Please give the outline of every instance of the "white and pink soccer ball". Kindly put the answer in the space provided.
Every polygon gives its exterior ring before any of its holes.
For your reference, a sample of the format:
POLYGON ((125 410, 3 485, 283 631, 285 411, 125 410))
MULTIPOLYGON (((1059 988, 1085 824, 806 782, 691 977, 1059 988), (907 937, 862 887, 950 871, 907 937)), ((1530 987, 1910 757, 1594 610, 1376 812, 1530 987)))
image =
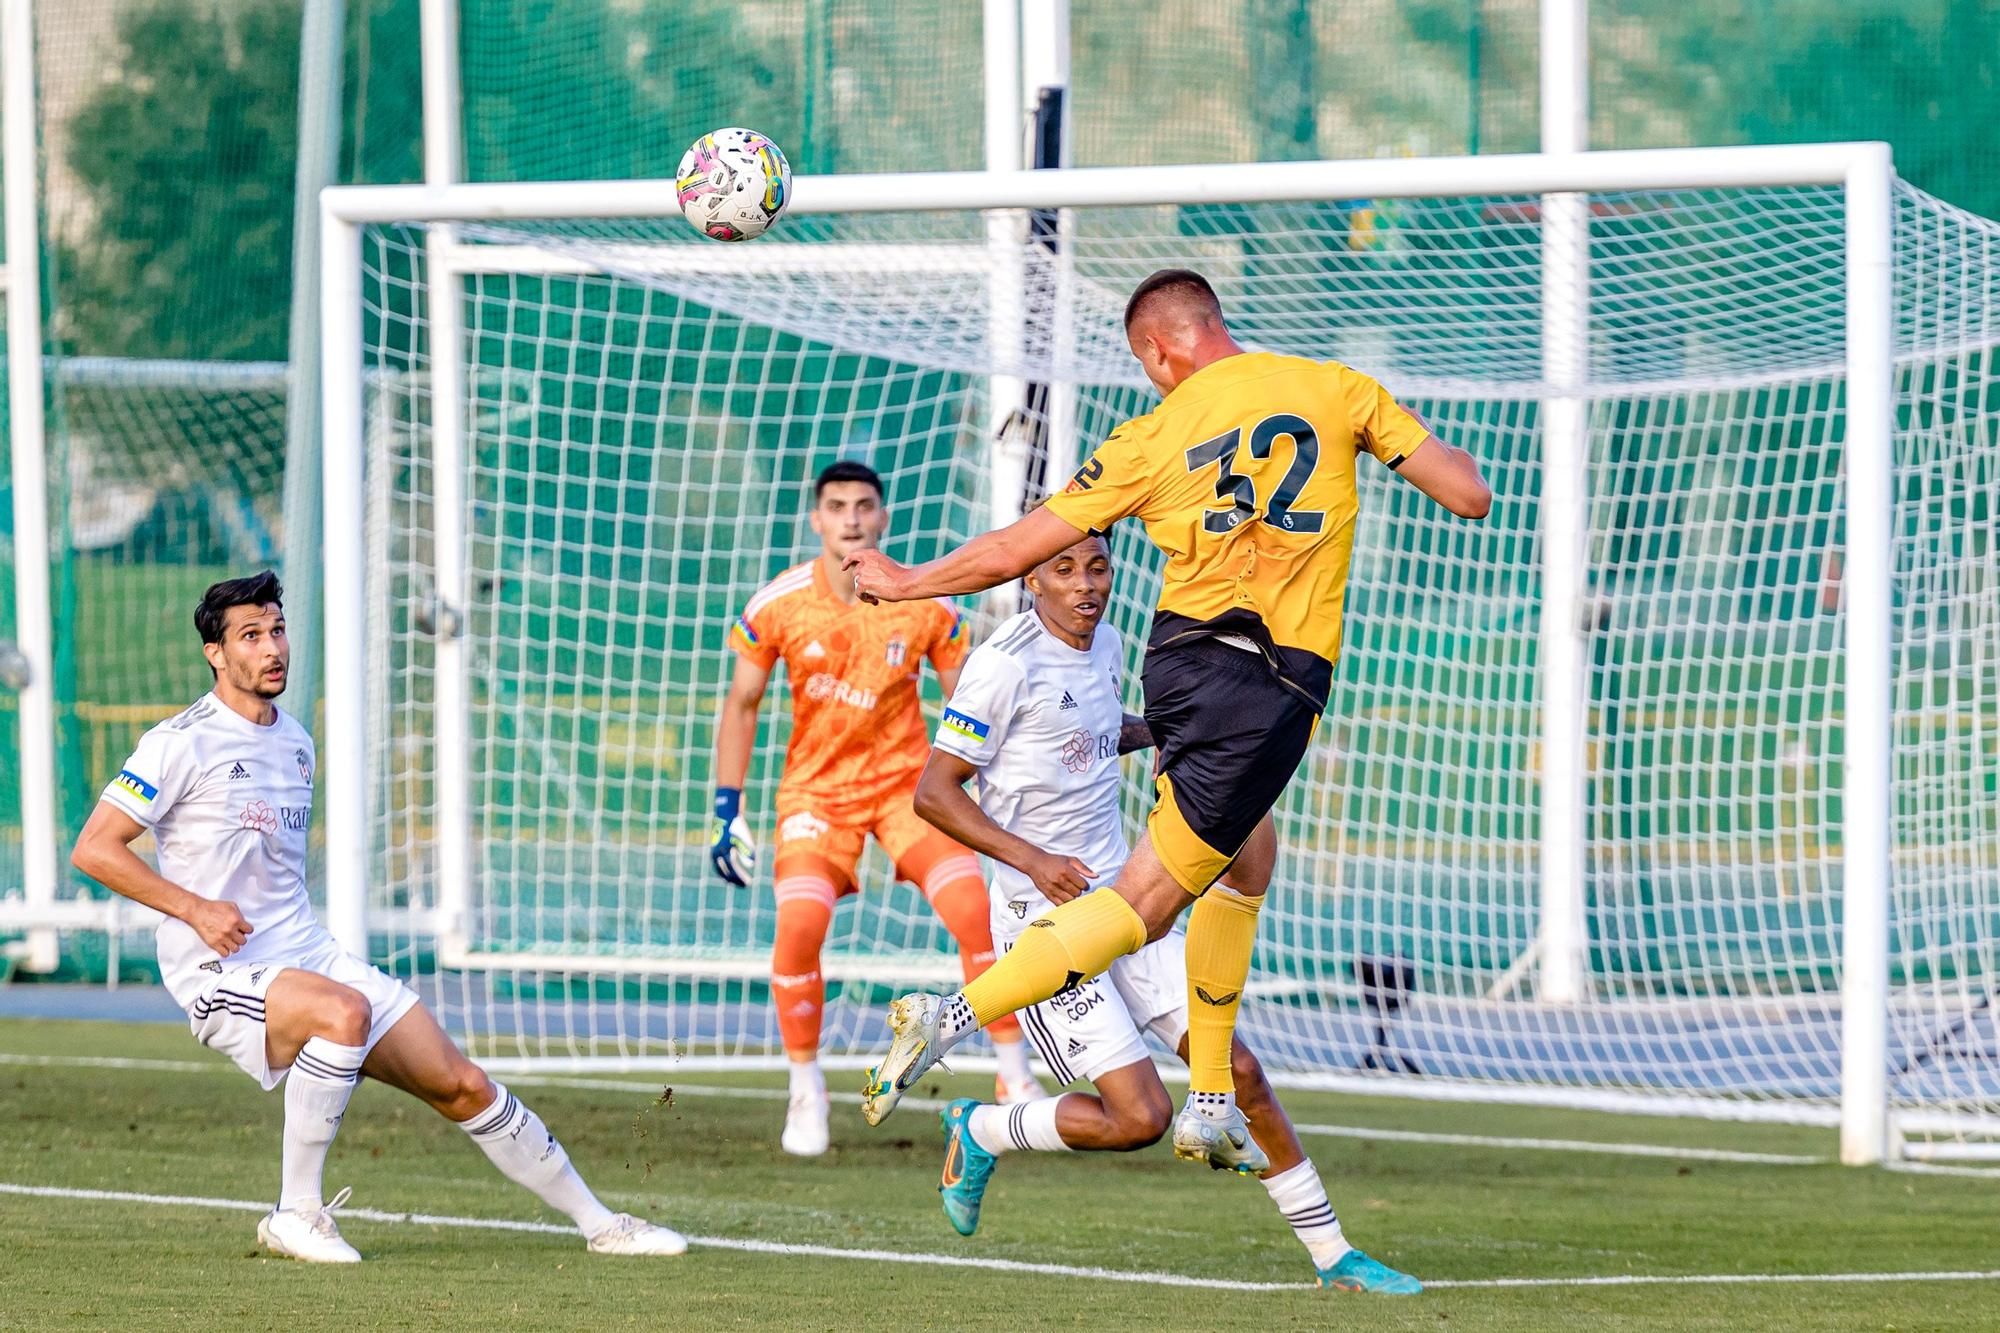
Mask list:
POLYGON ((768 137, 749 129, 722 128, 700 137, 682 158, 677 177, 678 204, 686 220, 709 237, 726 241, 745 241, 761 236, 781 217, 790 199, 791 173, 785 156, 768 137))

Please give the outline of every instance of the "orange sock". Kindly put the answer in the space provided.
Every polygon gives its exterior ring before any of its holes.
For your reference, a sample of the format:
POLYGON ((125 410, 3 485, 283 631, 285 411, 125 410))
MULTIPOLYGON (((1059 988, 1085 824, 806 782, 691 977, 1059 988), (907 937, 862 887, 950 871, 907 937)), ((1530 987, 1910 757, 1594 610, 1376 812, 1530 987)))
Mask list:
MULTIPOLYGON (((921 887, 933 908, 958 943, 964 977, 968 983, 987 971, 997 959, 990 928, 990 902, 987 888, 977 869, 977 862, 969 857, 941 862, 921 887)), ((1010 1014, 993 1021, 985 1030, 999 1044, 1022 1041, 1019 1020, 1010 1014)))
POLYGON ((825 991, 819 960, 832 913, 834 889, 828 881, 799 877, 779 881, 776 940, 773 949, 771 988, 780 1033, 788 1055, 795 1061, 816 1058, 820 1037, 825 991))

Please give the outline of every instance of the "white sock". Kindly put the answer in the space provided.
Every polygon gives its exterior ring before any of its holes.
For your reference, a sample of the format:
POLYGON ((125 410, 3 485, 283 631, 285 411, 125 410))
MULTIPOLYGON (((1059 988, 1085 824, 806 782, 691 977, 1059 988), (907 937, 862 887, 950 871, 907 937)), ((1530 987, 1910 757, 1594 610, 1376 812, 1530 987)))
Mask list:
POLYGON ((823 1072, 815 1059, 801 1062, 796 1061, 789 1064, 791 1098, 796 1099, 805 1094, 824 1099, 829 1095, 823 1072))
POLYGON ((1311 1255, 1317 1269, 1324 1269, 1335 1263, 1352 1248, 1346 1240, 1313 1163, 1308 1159, 1285 1171, 1266 1177, 1262 1182, 1273 1201, 1311 1255))
POLYGON ((975 1142, 988 1151, 997 1155, 1012 1151, 1071 1151, 1071 1147, 1062 1140, 1056 1126, 1057 1108, 1062 1096, 1038 1099, 1010 1106, 980 1105, 970 1113, 968 1129, 975 1142))
POLYGON ((994 1046, 999 1068, 1000 1077, 1009 1085, 1022 1086, 1034 1078, 1029 1065, 1027 1043, 1018 1038, 1011 1042, 995 1041, 994 1046))
POLYGON ((1191 1090, 1186 1104, 1208 1119, 1218 1121, 1230 1119, 1236 1113, 1236 1098, 1233 1090, 1221 1093, 1196 1092, 1191 1090))
POLYGON ((615 1215, 596 1198, 572 1165, 565 1150, 537 1115, 495 1081, 496 1097, 491 1105, 461 1125, 505 1176, 536 1194, 547 1205, 570 1216, 586 1237, 596 1235, 615 1215))
POLYGON ((322 1206, 322 1177, 324 1163, 360 1074, 366 1051, 365 1047, 343 1045, 315 1036, 305 1041, 286 1079, 281 1191, 278 1207, 282 1210, 314 1210, 322 1206))
POLYGON ((946 1050, 980 1027, 970 1005, 960 991, 944 998, 939 1027, 939 1046, 946 1050))

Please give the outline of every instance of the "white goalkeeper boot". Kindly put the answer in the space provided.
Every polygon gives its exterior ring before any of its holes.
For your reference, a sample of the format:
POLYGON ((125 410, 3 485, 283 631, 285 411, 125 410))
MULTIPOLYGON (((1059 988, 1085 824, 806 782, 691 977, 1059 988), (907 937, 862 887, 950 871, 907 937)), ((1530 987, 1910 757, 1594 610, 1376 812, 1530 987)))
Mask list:
POLYGON ((275 1253, 308 1262, 350 1264, 362 1261, 358 1252, 342 1238, 333 1217, 334 1211, 348 1200, 351 1190, 343 1187, 330 1202, 317 1209, 274 1210, 258 1221, 259 1244, 275 1253))
POLYGON ((795 1091, 790 1098, 785 1126, 781 1138, 781 1147, 788 1154, 804 1157, 816 1157, 828 1151, 830 1139, 829 1127, 830 1097, 824 1092, 814 1093, 809 1090, 795 1091))
POLYGON ((1231 1105, 1224 1117, 1212 1117, 1196 1107, 1191 1100, 1180 1112, 1173 1123, 1171 1139, 1175 1158, 1188 1161, 1206 1161, 1213 1169, 1233 1171, 1242 1175, 1258 1175, 1270 1168, 1269 1158, 1249 1134, 1247 1123, 1240 1110, 1231 1105))

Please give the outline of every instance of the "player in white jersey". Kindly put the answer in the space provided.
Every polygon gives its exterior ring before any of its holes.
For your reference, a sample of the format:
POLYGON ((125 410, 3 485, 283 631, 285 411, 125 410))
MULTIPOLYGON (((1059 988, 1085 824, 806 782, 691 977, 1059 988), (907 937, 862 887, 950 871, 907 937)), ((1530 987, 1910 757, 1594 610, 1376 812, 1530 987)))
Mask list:
MULTIPOLYGON (((1005 622, 967 661, 916 792, 916 810, 947 833, 998 862, 990 882, 995 943, 1006 950, 1056 904, 1112 882, 1128 854, 1120 813, 1118 755, 1153 744, 1145 722, 1122 707, 1123 646, 1116 629, 1101 623, 1113 580, 1108 543, 1093 534, 1038 566, 1026 577, 1035 607, 1005 622), (964 790, 976 778, 977 801, 964 790)), ((1133 1150, 1155 1143, 1171 1124, 1172 1105, 1141 1033, 1147 1031, 1185 1060, 1188 1003, 1183 936, 1176 928, 1090 979, 1073 973, 1068 988, 1020 1012, 1031 1039, 1062 1082, 1089 1081, 1097 1093, 1070 1093, 1005 1107, 958 1098, 942 1112, 947 1147, 940 1191, 947 1217, 959 1233, 972 1235, 996 1158, 1010 1151, 1133 1150)), ((1231 1055, 1237 1102, 1269 1164, 1262 1183, 1311 1255, 1323 1287, 1409 1295, 1422 1285, 1348 1245, 1322 1184, 1255 1057, 1238 1036, 1231 1055)), ((1271 857, 1245 852, 1210 892, 1263 893, 1271 876, 1271 857)))
POLYGON ((322 1168, 353 1090, 362 1074, 409 1092, 463 1128, 501 1172, 574 1220, 595 1253, 661 1255, 684 1253, 683 1237, 600 1204, 538 1116, 463 1055, 408 986, 344 950, 313 916, 305 868, 316 752, 308 732, 273 703, 285 688, 289 657, 279 581, 270 572, 211 585, 194 613, 215 682, 213 693, 148 732, 104 793, 72 852, 72 864, 108 887, 165 914, 157 936, 162 977, 201 1042, 225 1053, 267 1090, 286 1080, 280 1198, 259 1224, 260 1243, 279 1253, 318 1262, 358 1262, 360 1255, 342 1239, 332 1216, 349 1191, 322 1200, 322 1168), (129 844, 148 831, 154 838, 158 872, 135 855, 129 844))

